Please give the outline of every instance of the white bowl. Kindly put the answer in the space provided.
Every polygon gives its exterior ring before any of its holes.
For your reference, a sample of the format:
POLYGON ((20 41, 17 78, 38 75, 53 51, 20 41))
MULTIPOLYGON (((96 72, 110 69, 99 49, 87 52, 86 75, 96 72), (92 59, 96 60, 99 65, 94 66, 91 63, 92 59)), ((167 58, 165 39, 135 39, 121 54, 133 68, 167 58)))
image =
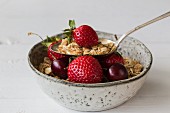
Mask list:
MULTIPOLYGON (((28 61, 30 66, 36 74, 35 75, 39 84, 43 91, 53 99, 59 104, 64 106, 68 108, 80 111, 100 111, 110 109, 120 105, 128 100, 136 94, 138 90, 142 87, 147 76, 147 72, 148 72, 152 64, 152 55, 151 53, 145 45, 136 39, 129 37, 126 38, 121 44, 118 50, 123 56, 128 57, 135 59, 139 61, 143 64, 144 68, 142 72, 138 75, 134 77, 128 79, 117 81, 104 83, 90 84, 73 83, 68 81, 63 80, 51 77, 40 72, 35 68, 39 63, 43 61, 43 57, 48 55, 46 51, 45 51, 43 46, 39 43, 33 46, 29 53, 28 57, 28 61)), ((98 31, 97 33, 100 38, 104 38, 113 39, 113 35, 108 33, 98 31)), ((62 36, 62 33, 57 35, 62 36)))

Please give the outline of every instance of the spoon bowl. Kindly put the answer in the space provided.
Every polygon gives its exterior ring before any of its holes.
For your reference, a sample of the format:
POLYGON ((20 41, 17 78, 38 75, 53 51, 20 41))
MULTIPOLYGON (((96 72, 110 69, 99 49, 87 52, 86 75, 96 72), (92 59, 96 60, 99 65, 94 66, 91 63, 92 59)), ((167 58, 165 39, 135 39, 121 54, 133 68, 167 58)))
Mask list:
POLYGON ((99 44, 93 47, 89 48, 84 48, 77 45, 79 47, 78 49, 82 50, 82 54, 78 54, 75 52, 70 52, 69 48, 70 50, 69 46, 68 48, 69 44, 66 46, 61 47, 64 48, 61 50, 64 50, 64 53, 60 51, 59 50, 59 46, 61 45, 62 41, 60 41, 57 43, 56 43, 52 46, 51 46, 50 50, 56 53, 70 56, 74 56, 89 55, 97 56, 100 55, 105 55, 111 53, 109 52, 113 52, 112 51, 115 46, 114 45, 114 41, 109 39, 103 38, 99 38, 99 44), (101 49, 106 49, 107 52, 98 52, 102 50, 98 50, 101 49), (84 49, 88 49, 89 53, 85 52, 83 52, 84 49), (92 51, 97 51, 94 53, 90 52, 92 51), (99 47, 102 46, 104 47, 99 47), (109 45, 110 43, 110 47, 109 45))

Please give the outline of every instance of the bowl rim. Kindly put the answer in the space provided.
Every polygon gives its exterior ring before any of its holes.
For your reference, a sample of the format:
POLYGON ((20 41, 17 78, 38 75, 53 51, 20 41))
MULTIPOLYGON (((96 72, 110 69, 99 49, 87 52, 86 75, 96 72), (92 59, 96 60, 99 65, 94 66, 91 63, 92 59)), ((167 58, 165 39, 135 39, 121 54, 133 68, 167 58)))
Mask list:
MULTIPOLYGON (((150 69, 153 61, 153 57, 151 52, 150 51, 142 42, 135 38, 127 36, 130 38, 136 41, 142 45, 144 47, 145 47, 146 50, 149 55, 150 62, 149 65, 146 66, 146 67, 141 73, 134 77, 122 80, 109 82, 101 83, 93 83, 89 84, 83 83, 77 83, 68 81, 61 79, 55 78, 42 73, 35 68, 32 64, 30 60, 30 57, 29 57, 32 51, 37 45, 41 43, 42 42, 39 42, 36 44, 29 50, 27 58, 28 58, 28 63, 32 70, 41 77, 42 77, 48 80, 59 83, 71 86, 80 87, 91 87, 89 88, 94 87, 94 88, 97 87, 102 87, 111 86, 115 85, 128 83, 139 79, 143 77, 150 69)), ((99 33, 105 33, 111 35, 115 35, 114 34, 106 33, 107 32, 96 31, 99 33)), ((56 35, 60 35, 63 33, 60 33, 56 35)), ((55 34, 54 36, 56 36, 55 34)))

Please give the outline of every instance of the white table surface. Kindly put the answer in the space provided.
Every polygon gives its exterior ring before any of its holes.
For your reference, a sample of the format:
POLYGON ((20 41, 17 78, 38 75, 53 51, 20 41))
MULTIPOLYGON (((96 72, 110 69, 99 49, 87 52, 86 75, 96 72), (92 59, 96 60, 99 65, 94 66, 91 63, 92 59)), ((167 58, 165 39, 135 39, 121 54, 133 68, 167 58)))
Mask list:
MULTIPOLYGON (((34 74, 28 65, 27 60, 27 54, 30 48, 36 43, 40 41, 38 38, 31 38, 27 37, 27 32, 31 31, 39 34, 43 37, 61 32, 63 29, 68 27, 68 19, 75 19, 78 26, 82 24, 88 24, 97 30, 121 34, 134 27, 139 24, 170 10, 170 0, 0 0, 0 77, 0 113, 80 113, 77 111, 70 110, 59 105, 43 93, 37 84, 33 76, 34 74)), ((108 110, 102 112, 109 113, 170 113, 170 17, 159 22, 149 26, 131 35, 146 44, 153 54, 153 64, 148 77, 144 85, 134 98, 133 98, 124 104, 114 109, 108 110)))

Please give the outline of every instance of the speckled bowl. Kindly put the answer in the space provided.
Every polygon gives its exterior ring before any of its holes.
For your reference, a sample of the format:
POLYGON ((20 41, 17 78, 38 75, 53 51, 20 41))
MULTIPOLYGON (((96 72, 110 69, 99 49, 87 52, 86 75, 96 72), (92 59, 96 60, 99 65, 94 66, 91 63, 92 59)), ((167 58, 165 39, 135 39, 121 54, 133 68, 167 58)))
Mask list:
MULTIPOLYGON (((144 83, 145 80, 147 76, 147 72, 148 72, 151 66, 152 62, 152 57, 151 53, 145 45, 136 39, 129 37, 123 41, 118 49, 118 50, 123 56, 128 57, 135 59, 139 61, 143 64, 144 68, 142 72, 138 75, 134 77, 129 79, 111 82, 103 83, 92 84, 88 84, 74 83, 55 78, 46 75, 38 71, 35 67, 39 65, 39 63, 43 61, 43 57, 48 55, 47 54, 43 46, 39 43, 33 46, 31 50, 29 51, 28 60, 30 66, 35 73, 35 77, 36 77, 39 84, 43 91, 53 99, 59 104, 71 109, 82 111, 100 111, 110 109, 120 105, 128 100, 132 97, 134 96, 144 83)), ((108 33, 98 31, 97 33, 100 38, 104 38, 113 39, 113 35, 108 33)), ((57 35, 62 36, 62 33, 57 35)))

